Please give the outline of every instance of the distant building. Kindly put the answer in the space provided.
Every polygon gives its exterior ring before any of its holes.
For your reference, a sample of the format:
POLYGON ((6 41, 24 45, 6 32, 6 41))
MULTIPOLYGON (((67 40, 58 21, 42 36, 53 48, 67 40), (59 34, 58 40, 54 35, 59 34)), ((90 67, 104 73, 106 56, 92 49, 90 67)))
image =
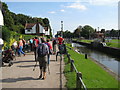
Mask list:
POLYGON ((50 29, 47 27, 43 27, 41 23, 26 23, 25 28, 25 34, 30 35, 40 35, 41 36, 46 35, 50 35, 50 29))
POLYGON ((92 37, 95 38, 103 38, 104 37, 104 33, 96 32, 95 32, 92 37))

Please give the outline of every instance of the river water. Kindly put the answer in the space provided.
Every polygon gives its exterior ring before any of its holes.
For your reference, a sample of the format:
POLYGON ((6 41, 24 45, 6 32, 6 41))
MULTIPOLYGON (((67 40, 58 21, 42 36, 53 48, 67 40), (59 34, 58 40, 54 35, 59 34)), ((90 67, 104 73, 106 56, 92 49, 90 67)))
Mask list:
POLYGON ((88 48, 82 45, 76 44, 77 43, 72 43, 72 46, 75 47, 76 47, 76 48, 79 52, 83 54, 87 54, 92 58, 96 60, 100 63, 107 67, 108 68, 115 73, 120 76, 120 72, 119 68, 120 62, 120 58, 116 58, 101 52, 94 50, 88 48))

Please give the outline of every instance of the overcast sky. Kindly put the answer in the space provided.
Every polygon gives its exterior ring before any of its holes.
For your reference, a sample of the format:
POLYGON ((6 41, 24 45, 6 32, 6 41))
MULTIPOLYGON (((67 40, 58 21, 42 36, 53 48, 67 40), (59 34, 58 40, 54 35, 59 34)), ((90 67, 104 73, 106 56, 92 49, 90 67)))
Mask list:
POLYGON ((47 0, 43 0, 46 2, 38 1, 31 2, 30 0, 23 0, 25 1, 20 0, 16 0, 17 1, 23 1, 21 2, 15 2, 15 0, 9 0, 13 2, 8 2, 7 0, 2 0, 6 2, 8 6, 11 11, 17 14, 20 13, 34 17, 40 17, 44 18, 47 17, 50 21, 50 22, 52 29, 54 29, 55 32, 61 29, 60 26, 61 25, 60 22, 63 21, 64 25, 64 30, 69 30, 72 32, 80 25, 85 26, 83 25, 88 25, 92 26, 92 27, 97 29, 99 27, 100 29, 104 29, 103 28, 107 30, 116 29, 117 31, 118 27, 118 0, 79 0, 72 2, 74 1, 69 2, 64 0, 54 2, 54 0, 49 0, 49 3, 47 0))

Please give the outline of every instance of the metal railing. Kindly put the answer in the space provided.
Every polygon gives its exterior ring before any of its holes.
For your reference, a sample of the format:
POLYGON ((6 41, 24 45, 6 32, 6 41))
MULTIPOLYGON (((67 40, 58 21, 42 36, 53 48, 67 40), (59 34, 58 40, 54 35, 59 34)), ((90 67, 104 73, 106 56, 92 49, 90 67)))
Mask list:
MULTIPOLYGON (((73 58, 72 60, 69 53, 67 52, 66 54, 68 59, 68 63, 70 63, 70 70, 72 73, 75 69, 76 75, 76 88, 78 89, 82 89, 87 90, 87 89, 84 83, 83 82, 82 77, 82 73, 80 71, 79 73, 74 63, 74 62, 73 58)), ((70 49, 72 48, 67 47, 70 49)))

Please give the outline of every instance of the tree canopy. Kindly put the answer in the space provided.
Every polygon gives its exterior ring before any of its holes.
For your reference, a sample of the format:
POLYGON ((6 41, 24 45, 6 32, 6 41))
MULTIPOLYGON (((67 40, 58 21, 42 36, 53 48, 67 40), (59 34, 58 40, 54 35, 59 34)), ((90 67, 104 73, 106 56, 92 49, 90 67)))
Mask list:
POLYGON ((2 4, 2 12, 4 17, 4 21, 5 27, 7 27, 10 31, 14 31, 18 33, 24 34, 24 27, 26 23, 27 20, 27 23, 36 23, 37 21, 41 23, 43 26, 48 27, 51 29, 49 22, 49 19, 47 18, 40 18, 32 17, 22 14, 16 14, 10 11, 8 8, 7 4, 3 3, 2 4))

